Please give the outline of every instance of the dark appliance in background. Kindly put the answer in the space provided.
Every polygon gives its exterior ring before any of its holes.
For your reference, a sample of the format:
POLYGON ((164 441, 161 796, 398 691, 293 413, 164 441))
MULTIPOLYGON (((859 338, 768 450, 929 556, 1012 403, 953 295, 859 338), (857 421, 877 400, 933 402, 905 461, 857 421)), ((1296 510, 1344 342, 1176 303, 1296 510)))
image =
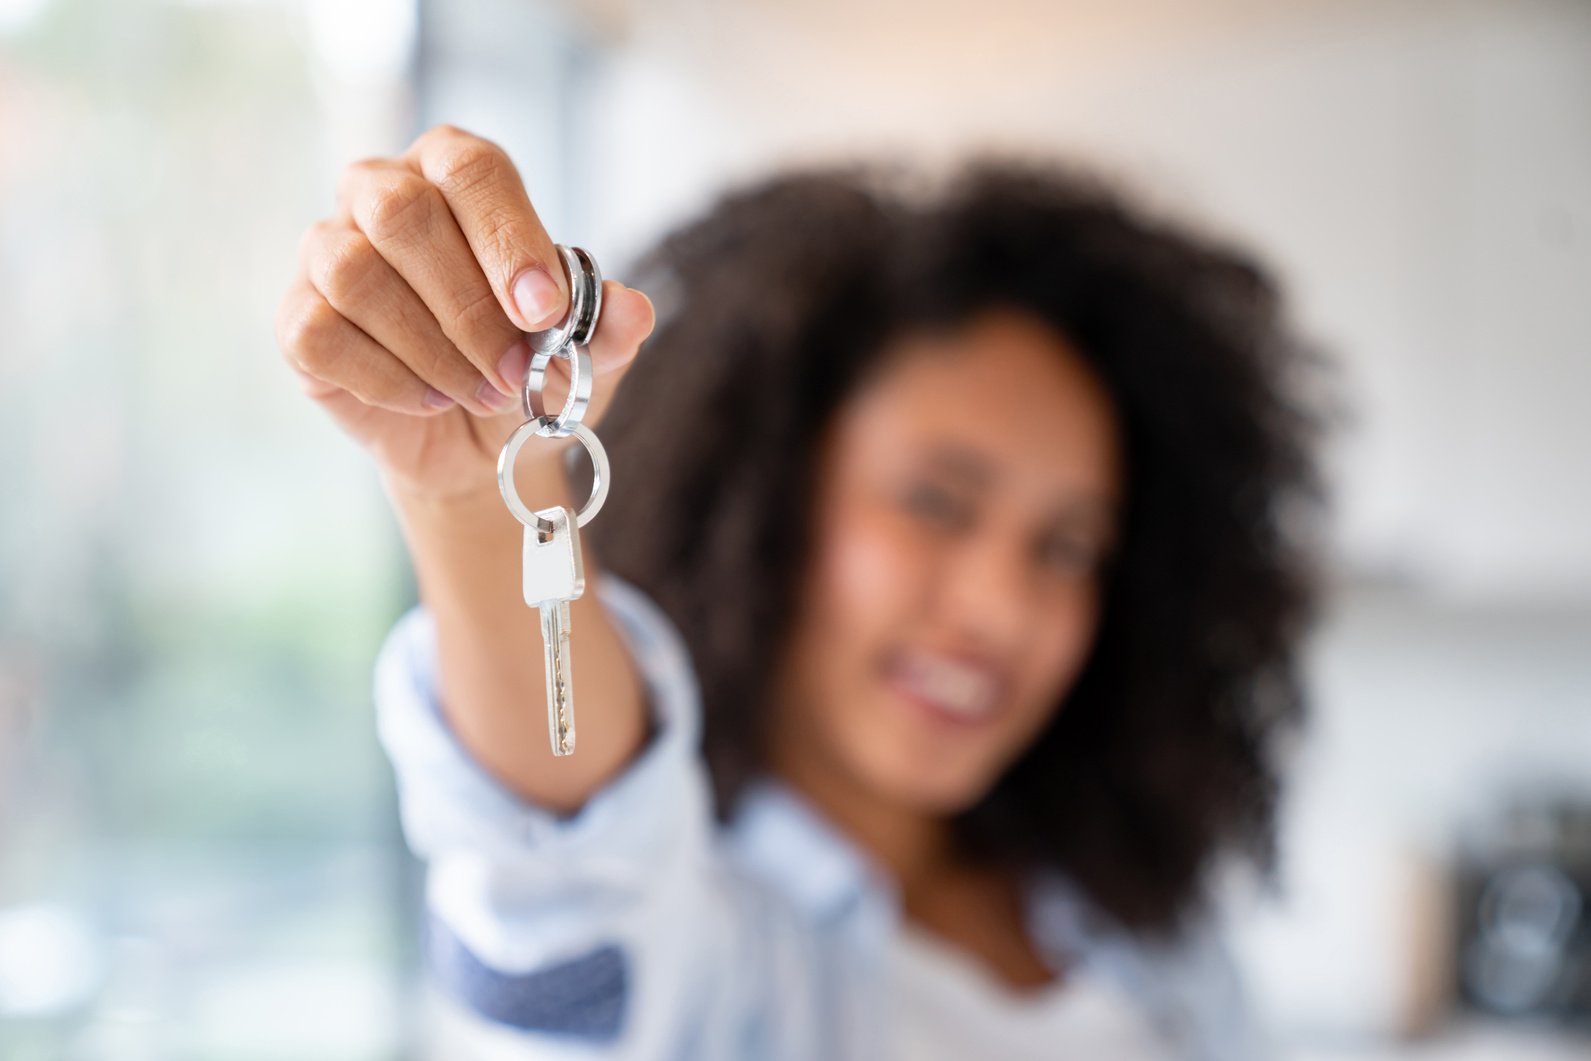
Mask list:
POLYGON ((1458 975, 1460 995, 1466 1005, 1498 1016, 1575 1025, 1591 1031, 1591 798, 1559 795, 1514 801, 1487 834, 1472 839, 1458 865, 1458 975))

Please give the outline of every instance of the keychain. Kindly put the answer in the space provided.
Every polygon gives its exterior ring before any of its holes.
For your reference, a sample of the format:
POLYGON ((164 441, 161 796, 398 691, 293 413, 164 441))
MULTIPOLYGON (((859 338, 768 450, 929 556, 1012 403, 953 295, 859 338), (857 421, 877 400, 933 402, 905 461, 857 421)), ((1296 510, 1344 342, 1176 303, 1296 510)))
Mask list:
POLYGON ((606 498, 610 475, 606 453, 595 434, 581 423, 591 395, 593 370, 588 346, 596 328, 601 308, 602 278, 593 258, 583 249, 557 245, 570 283, 570 310, 556 327, 527 335, 533 353, 521 398, 527 419, 509 437, 500 453, 497 470, 500 491, 510 512, 523 524, 523 593, 527 605, 539 609, 544 652, 551 748, 556 757, 573 753, 575 741, 570 659, 570 602, 582 596, 585 582, 578 530, 597 514, 606 498), (584 446, 592 461, 593 477, 590 495, 577 515, 562 505, 530 511, 518 495, 514 472, 518 452, 532 436, 553 439, 572 436, 584 446), (567 361, 570 378, 569 394, 556 418, 547 414, 542 396, 548 369, 554 359, 567 361))

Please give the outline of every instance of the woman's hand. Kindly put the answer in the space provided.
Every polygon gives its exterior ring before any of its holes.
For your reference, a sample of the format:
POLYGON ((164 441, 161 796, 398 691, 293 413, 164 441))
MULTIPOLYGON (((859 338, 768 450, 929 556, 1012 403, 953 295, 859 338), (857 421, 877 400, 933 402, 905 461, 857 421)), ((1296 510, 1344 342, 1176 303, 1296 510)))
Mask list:
MULTIPOLYGON (((589 590, 570 607, 580 633, 571 652, 582 691, 579 754, 553 758, 539 699, 544 685, 538 612, 524 603, 519 573, 524 532, 497 496, 495 465, 502 443, 523 418, 519 394, 531 353, 522 333, 555 325, 567 311, 569 281, 510 161, 494 144, 444 125, 425 133, 401 157, 355 162, 342 175, 336 215, 311 227, 303 239, 300 268, 279 309, 278 334, 283 353, 310 395, 375 456, 409 547, 421 595, 435 620, 441 702, 454 732, 481 764, 528 800, 567 811, 579 806, 632 758, 647 732, 640 684, 618 631, 589 590)), ((591 350, 596 380, 584 422, 594 423, 654 322, 653 306, 639 293, 608 281, 591 350)), ((539 504, 571 504, 559 459, 564 444, 528 446, 518 465, 520 489, 539 504)), ((559 406, 569 377, 549 372, 548 407, 559 406)), ((586 551, 587 586, 601 574, 599 560, 586 551)))
MULTIPOLYGON (((568 304, 568 282, 552 241, 543 228, 512 162, 498 146, 448 125, 426 131, 400 157, 367 159, 348 166, 339 182, 337 213, 309 228, 301 242, 299 270, 280 305, 277 320, 278 343, 305 390, 372 454, 391 489, 428 502, 495 488, 495 463, 502 443, 523 418, 519 394, 531 353, 522 332, 548 328, 563 318, 568 304)), ((599 326, 591 345, 596 380, 585 423, 594 424, 655 320, 651 302, 639 292, 607 280, 599 326)), ((548 378, 548 407, 557 408, 568 382, 557 360, 548 378)))

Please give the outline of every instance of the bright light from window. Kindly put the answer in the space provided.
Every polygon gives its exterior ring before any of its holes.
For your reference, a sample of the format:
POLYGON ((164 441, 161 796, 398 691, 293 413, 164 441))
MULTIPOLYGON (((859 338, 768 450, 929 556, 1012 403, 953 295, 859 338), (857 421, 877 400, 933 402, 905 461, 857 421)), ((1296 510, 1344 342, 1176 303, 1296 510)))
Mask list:
POLYGON ((333 3, 306 1, 305 5, 312 40, 317 54, 333 73, 349 80, 370 80, 396 76, 403 72, 415 45, 418 23, 416 0, 343 0, 333 3))
POLYGON ((37 1016, 66 1011, 85 1002, 96 987, 102 963, 89 930, 80 917, 60 905, 40 903, 0 911, 0 1015, 37 1016))
POLYGON ((14 33, 23 29, 39 15, 48 4, 49 0, 0 0, 0 34, 14 33))

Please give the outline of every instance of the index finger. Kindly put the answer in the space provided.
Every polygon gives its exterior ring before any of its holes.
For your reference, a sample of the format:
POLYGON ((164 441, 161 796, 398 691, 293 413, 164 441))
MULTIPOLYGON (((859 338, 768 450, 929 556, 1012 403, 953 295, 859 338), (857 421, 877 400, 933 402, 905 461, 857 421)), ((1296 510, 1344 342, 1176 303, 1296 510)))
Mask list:
POLYGON ((507 316, 524 332, 550 328, 562 318, 568 304, 568 282, 559 256, 530 201, 516 168, 503 150, 493 143, 452 126, 438 125, 420 136, 404 156, 442 195, 507 316))

